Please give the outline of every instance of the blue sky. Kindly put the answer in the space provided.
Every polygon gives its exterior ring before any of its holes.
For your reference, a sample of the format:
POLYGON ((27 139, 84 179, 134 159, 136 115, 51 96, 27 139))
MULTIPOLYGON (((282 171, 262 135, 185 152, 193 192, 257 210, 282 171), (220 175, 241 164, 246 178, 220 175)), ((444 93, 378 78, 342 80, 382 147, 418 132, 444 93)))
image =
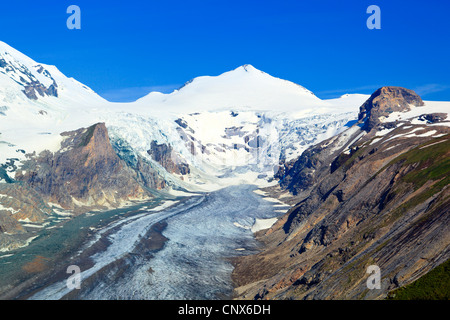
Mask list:
POLYGON ((396 85, 416 90, 425 100, 450 100, 450 0, 407 1, 289 0, 268 1, 166 0, 126 1, 43 0, 39 1, 3 1, 0 10, 0 39, 39 62, 56 65, 66 75, 75 78, 111 101, 132 101, 152 91, 169 92, 196 76, 217 75, 248 63, 272 75, 301 84, 321 98, 332 98, 347 93, 371 93, 382 85, 396 85), (366 27, 367 7, 374 4, 381 8, 381 30, 370 30, 366 27), (81 30, 70 30, 66 27, 67 7, 73 4, 81 8, 81 30))

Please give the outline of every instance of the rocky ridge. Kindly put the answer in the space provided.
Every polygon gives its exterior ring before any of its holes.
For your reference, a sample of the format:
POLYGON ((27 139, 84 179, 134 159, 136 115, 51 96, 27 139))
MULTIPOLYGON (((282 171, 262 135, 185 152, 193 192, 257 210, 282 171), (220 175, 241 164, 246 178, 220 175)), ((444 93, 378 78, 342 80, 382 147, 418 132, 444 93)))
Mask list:
POLYGON ((89 127, 62 133, 60 147, 56 152, 45 150, 38 154, 26 154, 26 160, 18 163, 12 160, 4 169, 5 183, 0 183, 0 249, 9 250, 25 245, 27 240, 36 229, 29 232, 28 228, 23 228, 24 224, 32 223, 31 227, 37 228, 43 225, 49 217, 55 214, 52 208, 64 209, 74 215, 93 210, 102 210, 120 207, 131 201, 149 199, 153 197, 151 190, 160 189, 165 186, 165 181, 152 166, 149 162, 139 156, 132 159, 128 153, 129 149, 122 143, 112 145, 108 135, 108 131, 104 123, 98 123, 89 127), (13 179, 6 172, 10 166, 15 174, 13 179))
POLYGON ((236 297, 240 299, 382 299, 392 290, 410 283, 445 261, 450 257, 450 235, 449 220, 450 202, 448 186, 449 182, 450 128, 445 114, 425 114, 405 121, 383 122, 386 113, 408 111, 410 103, 415 101, 420 106, 420 97, 406 89, 385 87, 379 90, 361 108, 360 121, 348 130, 309 149, 296 161, 286 164, 278 176, 282 188, 291 192, 296 204, 269 230, 258 233, 258 239, 266 245, 262 253, 237 259, 233 276, 236 286, 236 297), (380 290, 369 290, 366 285, 367 277, 366 270, 369 265, 377 265, 381 268, 382 281, 380 290), (400 105, 405 107, 395 110, 385 110, 388 105, 400 105))
POLYGON ((126 200, 141 199, 151 195, 137 182, 136 173, 132 170, 121 160, 112 147, 108 136, 108 132, 104 123, 99 123, 90 127, 62 133, 61 149, 54 154, 47 150, 36 156, 29 156, 29 160, 24 162, 20 169, 16 172, 15 179, 29 186, 43 195, 48 202, 55 203, 66 209, 75 209, 81 207, 87 207, 84 209, 116 207, 126 200))
POLYGON ((411 105, 416 107, 425 105, 421 98, 414 91, 399 87, 382 87, 373 93, 370 97, 360 108, 358 120, 360 121, 364 121, 365 125, 365 129, 369 131, 376 126, 381 123, 383 118, 394 112, 402 112, 409 111, 411 105))

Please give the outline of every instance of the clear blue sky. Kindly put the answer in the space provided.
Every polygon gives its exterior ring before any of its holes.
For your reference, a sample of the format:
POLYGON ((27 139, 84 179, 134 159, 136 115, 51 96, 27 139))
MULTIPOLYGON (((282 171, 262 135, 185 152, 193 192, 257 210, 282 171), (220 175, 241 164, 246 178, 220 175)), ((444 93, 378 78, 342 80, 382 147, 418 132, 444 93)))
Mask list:
POLYGON ((56 65, 66 75, 75 78, 110 100, 123 101, 136 99, 152 90, 170 92, 192 78, 203 75, 217 75, 245 64, 250 64, 272 75, 301 84, 322 98, 331 98, 347 93, 371 93, 380 86, 387 85, 403 86, 417 91, 426 100, 450 100, 450 0, 409 1, 361 0, 356 1, 340 0, 279 0, 275 1, 221 0, 186 0, 182 1, 152 0, 89 1, 79 0, 2 1, 0 8, 0 39, 39 62, 56 65), (70 30, 66 28, 67 7, 74 4, 81 8, 81 30, 70 30), (366 27, 367 7, 374 4, 381 8, 381 30, 370 30, 366 27))

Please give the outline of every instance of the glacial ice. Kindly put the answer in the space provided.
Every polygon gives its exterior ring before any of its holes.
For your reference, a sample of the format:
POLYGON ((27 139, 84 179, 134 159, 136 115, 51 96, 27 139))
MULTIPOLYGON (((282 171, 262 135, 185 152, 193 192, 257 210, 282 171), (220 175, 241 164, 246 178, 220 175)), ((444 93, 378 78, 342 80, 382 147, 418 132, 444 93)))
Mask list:
MULTIPOLYGON (((233 266, 227 258, 256 250, 257 246, 251 230, 235 227, 235 222, 244 226, 252 227, 257 219, 273 218, 281 214, 274 203, 253 192, 256 186, 243 185, 229 187, 199 196, 195 196, 185 202, 152 214, 141 214, 132 218, 121 220, 111 228, 120 226, 110 237, 111 243, 107 249, 92 256, 95 264, 92 268, 82 271, 82 280, 96 273, 96 282, 81 283, 82 290, 81 299, 217 299, 230 296, 232 289, 230 278, 233 266), (137 241, 147 233, 149 227, 160 220, 168 223, 163 235, 168 238, 163 248, 152 256, 134 251, 137 241), (128 264, 125 273, 111 281, 110 274, 99 272, 105 266, 125 256, 129 252, 135 252, 133 263, 128 264), (236 251, 243 248, 247 250, 236 251), (93 287, 85 288, 84 285, 93 287)), ((58 299, 70 292, 63 281, 46 288, 34 295, 31 299, 58 299)))

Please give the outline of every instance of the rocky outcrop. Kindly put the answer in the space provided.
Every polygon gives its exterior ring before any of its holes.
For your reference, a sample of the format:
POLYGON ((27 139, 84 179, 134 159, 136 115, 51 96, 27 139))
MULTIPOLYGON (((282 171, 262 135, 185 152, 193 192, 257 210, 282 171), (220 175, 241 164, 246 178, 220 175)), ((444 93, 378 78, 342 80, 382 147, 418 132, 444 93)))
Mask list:
POLYGON ((27 245, 43 225, 55 217, 51 206, 58 205, 77 214, 96 209, 109 209, 118 207, 130 200, 140 200, 152 197, 149 189, 161 189, 166 186, 166 182, 153 167, 150 161, 138 155, 122 140, 114 141, 114 148, 109 138, 107 129, 104 123, 98 123, 90 127, 62 133, 62 141, 59 151, 53 153, 47 150, 40 153, 26 155, 27 160, 20 162, 16 159, 11 159, 0 167, 0 200, 0 251, 11 250, 27 245))
POLYGON ((58 85, 48 70, 47 70, 40 64, 33 66, 39 74, 43 75, 53 82, 47 87, 36 78, 30 70, 19 61, 12 61, 9 52, 2 52, 0 55, 0 66, 1 72, 9 76, 17 83, 24 87, 22 91, 30 100, 38 100, 38 95, 42 97, 49 96, 58 97, 58 85))
MULTIPOLYGON (((345 147, 345 143, 349 142, 361 134, 361 131, 349 131, 337 136, 305 150, 299 158, 283 164, 275 177, 280 180, 280 185, 295 195, 300 195, 310 187, 317 183, 317 177, 321 175, 317 170, 324 169, 323 164, 332 161, 331 165, 331 171, 334 171, 339 162, 345 158, 345 154, 338 158, 333 157, 336 151, 345 147)), ((404 112, 410 110, 410 105, 419 106, 423 106, 423 100, 414 91, 399 87, 382 87, 373 93, 367 101, 360 107, 360 111, 358 117, 360 126, 363 130, 369 131, 376 127, 381 125, 383 119, 393 112, 404 112)), ((431 123, 445 120, 446 114, 431 114, 429 115, 423 115, 419 118, 425 118, 431 123)), ((396 127, 396 123, 383 123, 383 128, 396 127)))
POLYGON ((189 165, 187 163, 183 162, 179 155, 176 154, 171 146, 166 144, 158 144, 157 141, 152 141, 150 149, 147 152, 152 158, 154 160, 160 164, 165 168, 167 172, 176 174, 185 175, 190 173, 189 165))
POLYGON ((74 131, 62 133, 63 139, 60 150, 55 153, 45 151, 38 155, 29 156, 29 160, 25 161, 20 169, 16 171, 15 179, 22 182, 38 192, 49 202, 56 203, 66 209, 86 210, 95 207, 104 208, 115 207, 128 200, 145 198, 150 195, 137 180, 137 173, 127 166, 125 162, 118 157, 111 145, 105 123, 98 123, 88 128, 84 128, 74 131))
MULTIPOLYGON (((401 121, 393 123, 372 122, 373 126, 361 123, 336 136, 308 149, 298 160, 281 170, 281 186, 297 195, 297 204, 270 229, 258 235, 258 239, 266 245, 265 250, 258 254, 236 259, 233 278, 237 286, 237 298, 244 299, 380 299, 386 297, 389 291, 410 283, 450 258, 450 190, 448 186, 450 182, 450 131, 448 122, 439 127, 439 121, 428 127, 426 118, 422 115, 413 121, 401 121), (381 270, 381 289, 369 290, 365 284, 368 276, 366 272, 368 265, 377 265, 381 270), (423 119, 423 124, 418 124, 418 118, 423 119)), ((369 117, 375 115, 369 111, 369 117)))
POLYGON ((447 118, 447 114, 443 113, 434 113, 430 114, 425 114, 419 117, 420 120, 424 120, 428 122, 429 123, 437 123, 445 121, 447 118))
MULTIPOLYGON (((17 221, 22 220, 37 223, 41 223, 52 213, 52 209, 45 202, 36 191, 21 183, 0 183, 0 205, 3 209, 3 211, 7 211, 17 221)), ((6 230, 7 233, 10 230, 6 230)))
POLYGON ((360 111, 358 119, 361 121, 365 121, 365 129, 369 131, 380 123, 383 117, 386 117, 393 112, 404 112, 410 110, 410 105, 417 106, 423 106, 424 104, 421 98, 414 91, 399 87, 386 86, 388 87, 383 87, 374 92, 368 100, 360 107, 360 111))
POLYGON ((52 213, 52 209, 45 203, 37 192, 23 184, 19 183, 0 183, 0 251, 11 250, 26 245, 28 238, 36 236, 21 224, 34 223, 39 224, 44 222, 52 213))
POLYGON ((124 161, 126 165, 134 171, 136 176, 136 180, 146 188, 155 189, 162 189, 166 187, 166 182, 157 170, 157 169, 153 163, 139 154, 130 146, 128 142, 123 139, 116 139, 118 138, 112 140, 111 142, 114 150, 120 159, 124 161))
POLYGON ((29 99, 33 100, 37 100, 38 98, 36 94, 38 94, 43 97, 46 96, 44 95, 58 97, 57 86, 55 82, 47 88, 41 83, 37 81, 33 81, 24 86, 23 94, 24 93, 29 99))
POLYGON ((316 182, 315 178, 316 174, 315 173, 317 169, 321 168, 323 162, 327 160, 330 154, 326 154, 323 151, 326 145, 324 144, 320 144, 304 151, 298 159, 284 164, 278 171, 275 176, 275 178, 279 179, 281 187, 290 191, 294 195, 301 195, 303 191, 307 190, 316 182))

